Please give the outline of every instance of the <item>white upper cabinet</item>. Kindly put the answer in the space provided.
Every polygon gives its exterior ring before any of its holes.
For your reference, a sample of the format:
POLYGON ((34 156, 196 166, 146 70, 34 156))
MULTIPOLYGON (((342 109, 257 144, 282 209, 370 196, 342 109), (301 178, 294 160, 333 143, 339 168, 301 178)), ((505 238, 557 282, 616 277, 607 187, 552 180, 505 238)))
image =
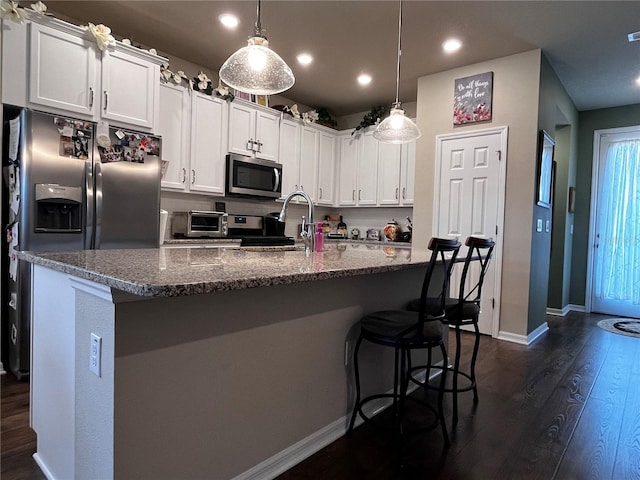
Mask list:
POLYGON ((237 99, 229 105, 229 151, 243 155, 274 161, 278 161, 280 124, 280 114, 276 112, 271 112, 266 108, 253 105, 245 101, 237 99))
POLYGON ((411 206, 414 202, 415 169, 416 149, 416 142, 415 141, 402 145, 402 158, 401 181, 401 205, 411 206))
POLYGON ((378 189, 377 196, 379 205, 400 205, 400 199, 401 149, 402 148, 400 144, 381 143, 379 144, 378 159, 378 189))
POLYGON ((117 42, 116 47, 102 53, 98 50, 89 33, 74 25, 55 19, 31 16, 37 20, 18 27, 7 27, 4 32, 3 51, 3 102, 21 106, 26 106, 56 114, 68 115, 93 121, 105 119, 116 125, 153 132, 158 114, 159 77, 159 66, 166 59, 134 47, 117 42))
POLYGON ((320 205, 333 205, 334 201, 335 168, 336 156, 336 136, 332 133, 321 131, 319 132, 318 159, 318 183, 316 203, 320 205))
POLYGON ((337 201, 339 206, 353 206, 357 205, 357 167, 359 148, 359 140, 349 133, 340 135, 338 140, 340 150, 338 172, 338 184, 337 201))
POLYGON ((189 191, 223 195, 225 191, 225 169, 227 132, 226 128, 227 114, 227 102, 218 98, 192 91, 191 118, 191 133, 189 191))
POLYGON ((162 147, 161 152, 163 161, 168 162, 163 170, 162 189, 184 190, 187 185, 187 174, 190 170, 189 162, 191 108, 191 97, 187 88, 167 83, 161 83, 159 94, 159 119, 156 131, 162 138, 162 147))
POLYGON ((279 161, 283 166, 282 173, 282 198, 286 197, 287 194, 293 191, 299 190, 300 174, 300 142, 301 126, 299 121, 283 119, 280 126, 279 161))
POLYGON ((316 194, 317 184, 318 159, 319 149, 319 131, 310 126, 303 126, 301 131, 300 152, 300 162, 299 189, 309 194, 314 202, 318 202, 316 194))
POLYGON ((30 103, 60 109, 72 113, 85 115, 93 118, 97 109, 95 105, 99 100, 98 80, 99 64, 99 53, 92 42, 66 32, 34 23, 30 25, 30 46, 29 67, 30 71, 28 99, 30 103))
POLYGON ((162 137, 162 160, 168 162, 162 178, 162 189, 214 195, 223 195, 225 191, 225 178, 227 103, 223 100, 193 91, 191 92, 185 87, 169 84, 160 84, 160 114, 158 132, 162 137))
POLYGON ((158 103, 159 79, 159 67, 149 62, 122 51, 116 50, 103 52, 102 61, 101 116, 106 119, 122 123, 134 125, 152 130, 154 126, 156 107, 158 103))
POLYGON ((376 205, 377 201, 378 158, 379 148, 379 142, 373 138, 373 131, 371 131, 360 135, 359 139, 360 145, 360 151, 358 159, 357 174, 358 191, 356 196, 358 205, 365 205, 369 206, 376 205))

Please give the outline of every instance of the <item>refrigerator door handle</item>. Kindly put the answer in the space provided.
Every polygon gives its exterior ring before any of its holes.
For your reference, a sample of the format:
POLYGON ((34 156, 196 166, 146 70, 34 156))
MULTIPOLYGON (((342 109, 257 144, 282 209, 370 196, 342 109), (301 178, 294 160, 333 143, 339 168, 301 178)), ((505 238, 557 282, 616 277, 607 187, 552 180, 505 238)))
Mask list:
POLYGON ((99 249, 101 242, 101 221, 103 210, 103 192, 101 163, 96 161, 95 165, 95 234, 94 249, 99 249))
POLYGON ((94 221, 95 212, 94 207, 93 175, 91 162, 87 161, 85 164, 85 181, 86 203, 86 211, 85 232, 84 249, 93 249, 94 221))

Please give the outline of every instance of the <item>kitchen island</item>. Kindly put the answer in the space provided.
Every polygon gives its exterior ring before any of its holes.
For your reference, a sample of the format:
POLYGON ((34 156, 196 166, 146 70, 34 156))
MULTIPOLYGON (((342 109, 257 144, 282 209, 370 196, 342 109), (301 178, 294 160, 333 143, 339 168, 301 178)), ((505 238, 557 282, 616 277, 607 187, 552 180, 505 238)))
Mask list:
MULTIPOLYGON (((337 244, 326 244, 325 251, 306 257, 301 249, 263 248, 172 248, 39 253, 21 252, 20 259, 33 263, 34 293, 32 336, 32 426, 39 437, 35 459, 49 478, 188 479, 272 478, 344 434, 353 402, 351 352, 358 334, 356 323, 363 314, 380 309, 399 308, 419 293, 428 253, 397 245, 337 244), (99 362, 90 358, 92 334, 100 338, 99 362)), ((382 348, 368 344, 360 350, 364 393, 391 390, 393 358, 382 348)))

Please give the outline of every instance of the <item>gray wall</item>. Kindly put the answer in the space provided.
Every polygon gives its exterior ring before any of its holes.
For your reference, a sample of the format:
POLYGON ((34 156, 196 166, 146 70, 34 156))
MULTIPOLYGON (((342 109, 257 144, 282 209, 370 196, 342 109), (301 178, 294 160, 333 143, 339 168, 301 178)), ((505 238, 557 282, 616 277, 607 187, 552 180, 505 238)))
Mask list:
POLYGON ((579 117, 578 150, 576 181, 576 207, 574 219, 573 253, 571 267, 571 286, 569 296, 569 303, 577 305, 585 305, 585 300, 590 212, 594 130, 640 125, 640 104, 627 106, 580 112, 579 117))
POLYGON ((539 120, 539 130, 544 130, 556 140, 555 159, 556 163, 555 190, 553 194, 553 216, 551 209, 534 205, 534 224, 532 228, 532 260, 529 314, 529 331, 533 330, 546 320, 546 306, 562 309, 568 297, 570 274, 568 267, 572 254, 570 233, 573 214, 567 214, 568 187, 574 184, 577 149, 578 113, 570 98, 543 54, 541 58, 539 120), (538 218, 543 219, 543 226, 547 220, 552 221, 552 233, 536 233, 535 222, 538 218))

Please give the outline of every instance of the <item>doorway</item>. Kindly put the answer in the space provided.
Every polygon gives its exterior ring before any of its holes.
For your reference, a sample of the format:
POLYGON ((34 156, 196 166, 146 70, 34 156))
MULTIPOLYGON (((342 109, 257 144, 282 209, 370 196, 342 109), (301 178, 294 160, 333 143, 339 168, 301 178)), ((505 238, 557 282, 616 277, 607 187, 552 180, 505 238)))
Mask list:
MULTIPOLYGON (((433 231, 435 236, 457 238, 463 246, 458 256, 466 255, 465 239, 472 234, 496 240, 493 258, 484 280, 479 321, 479 332, 497 337, 499 330, 499 315, 505 194, 506 172, 506 155, 508 131, 507 127, 494 128, 436 136, 435 194, 433 231)), ((462 267, 461 263, 452 274, 451 285, 457 285, 462 267)))
POLYGON ((618 316, 640 318, 640 126, 594 131, 594 151, 591 212, 591 223, 589 263, 590 279, 588 297, 590 301, 590 311, 618 316))

